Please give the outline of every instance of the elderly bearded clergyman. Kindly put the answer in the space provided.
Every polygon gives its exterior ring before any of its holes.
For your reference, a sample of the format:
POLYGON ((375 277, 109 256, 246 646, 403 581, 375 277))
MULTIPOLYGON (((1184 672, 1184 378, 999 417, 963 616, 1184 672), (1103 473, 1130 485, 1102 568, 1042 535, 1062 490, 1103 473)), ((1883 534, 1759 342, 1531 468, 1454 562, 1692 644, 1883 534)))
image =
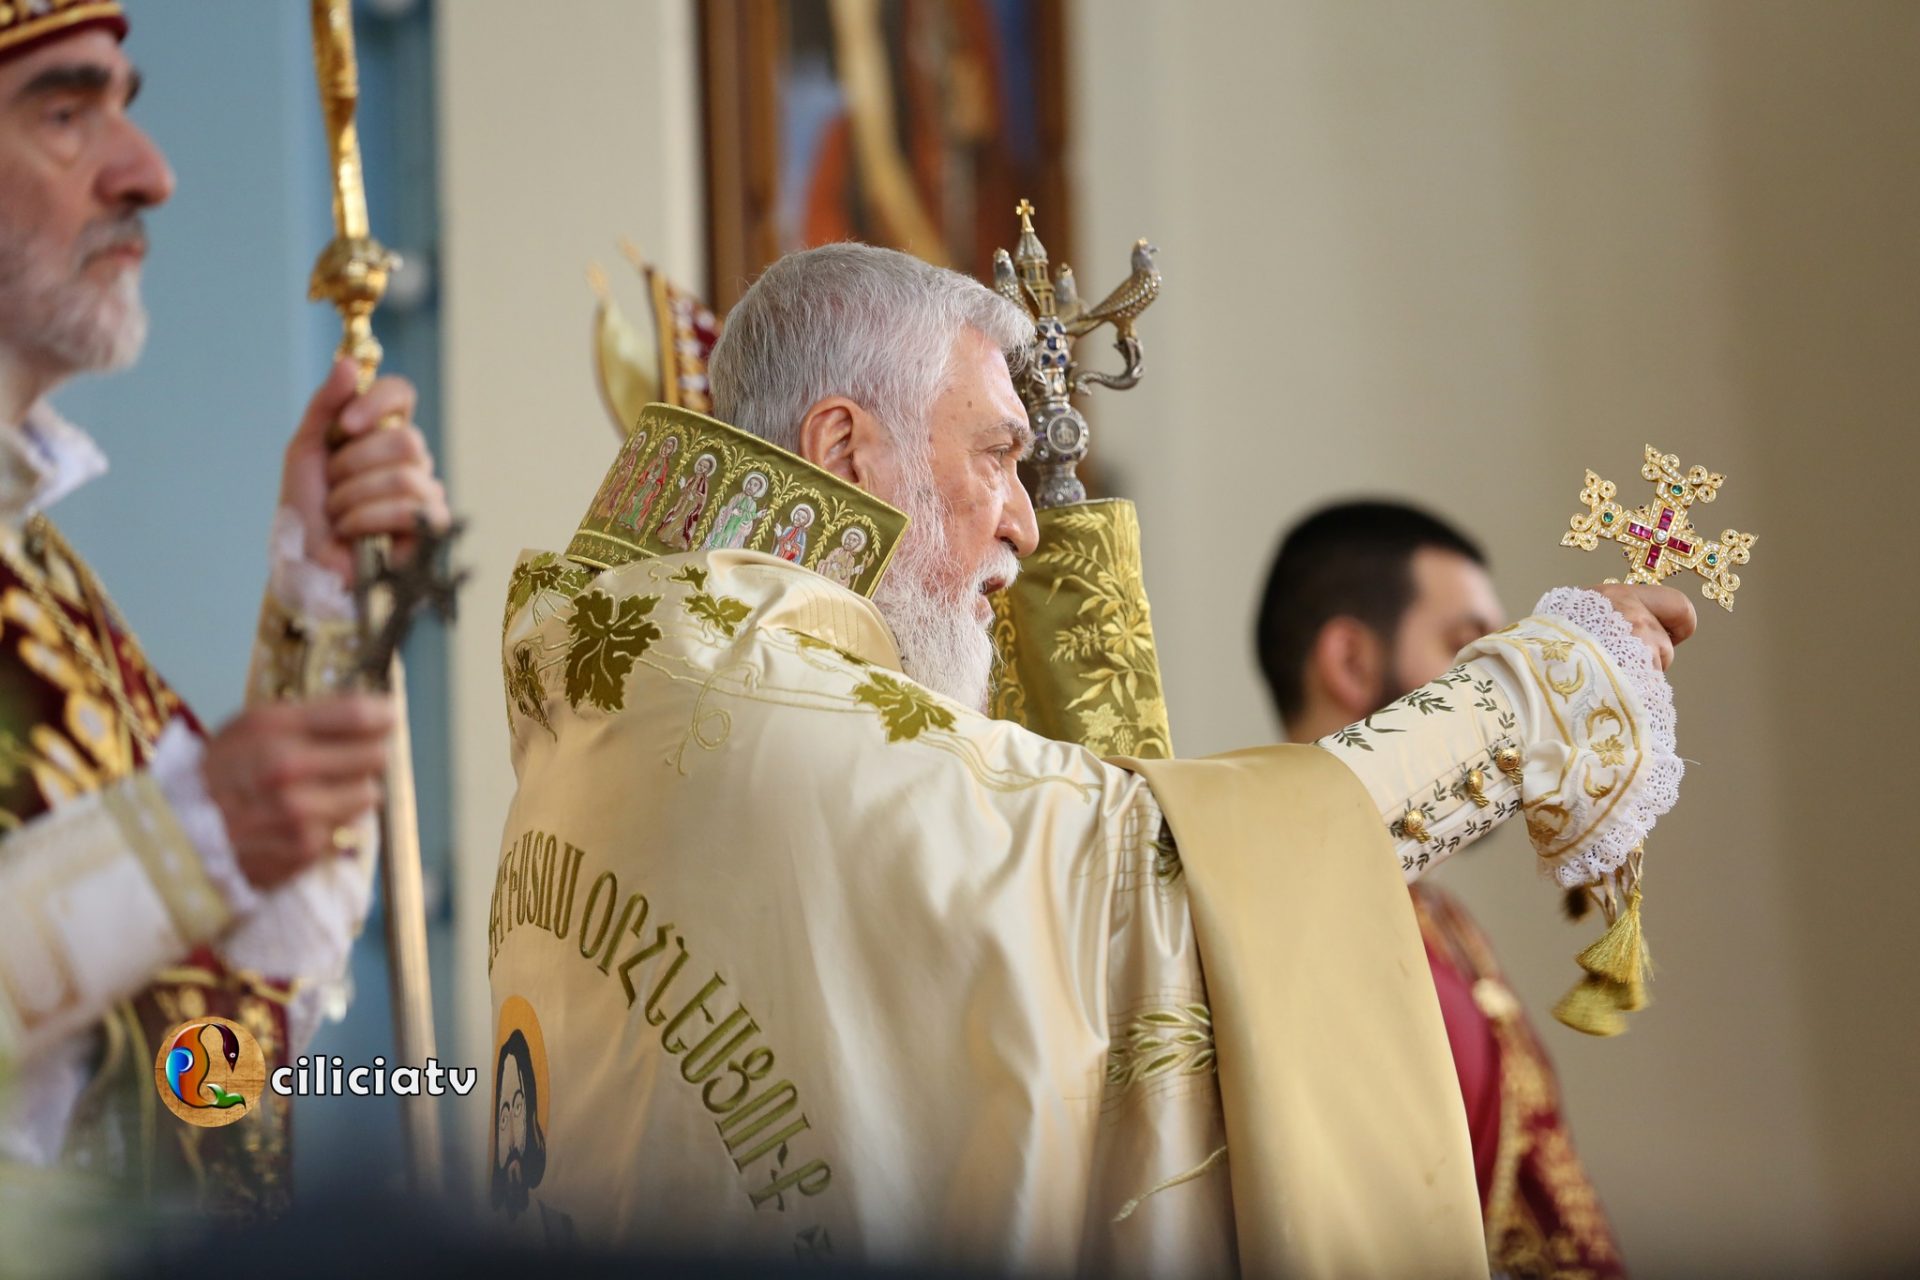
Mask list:
POLYGON ((1036 546, 1035 516, 1015 472, 1031 436, 1011 372, 1033 339, 1029 318, 977 282, 888 251, 844 244, 795 254, 770 267, 733 312, 710 367, 718 422, 659 406, 641 416, 567 553, 523 556, 510 592, 504 654, 518 783, 490 919, 490 967, 499 1043, 531 1028, 547 1167, 519 1227, 692 1252, 959 1263, 1013 1271, 1170 1274, 1485 1275, 1473 1167, 1444 1035, 1403 884, 1526 805, 1537 850, 1566 884, 1613 870, 1672 802, 1679 775, 1664 668, 1693 622, 1689 604, 1666 588, 1556 589, 1530 618, 1468 647, 1447 676, 1323 742, 1194 761, 1109 761, 981 714, 992 669, 989 599, 1036 546), (595 512, 657 506, 705 457, 716 510, 753 475, 773 478, 746 547, 675 555, 655 530, 624 528, 595 512), (874 539, 871 563, 844 588, 812 569, 851 527, 874 539), (801 564, 764 553, 803 504, 817 523, 801 564))

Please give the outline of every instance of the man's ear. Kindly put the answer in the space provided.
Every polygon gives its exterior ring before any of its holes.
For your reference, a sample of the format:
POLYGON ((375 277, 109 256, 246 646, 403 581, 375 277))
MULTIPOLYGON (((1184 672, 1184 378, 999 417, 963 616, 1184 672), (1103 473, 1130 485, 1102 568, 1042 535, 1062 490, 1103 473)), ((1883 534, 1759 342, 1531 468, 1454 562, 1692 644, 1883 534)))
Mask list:
POLYGON ((832 396, 815 403, 803 417, 797 441, 799 455, 820 468, 871 493, 882 486, 891 472, 892 442, 876 417, 857 403, 843 396, 832 396))
POLYGON ((1352 616, 1339 616, 1327 621, 1315 639, 1310 660, 1313 676, 1326 695, 1349 721, 1359 721, 1379 709, 1379 700, 1385 685, 1386 647, 1372 628, 1352 616))

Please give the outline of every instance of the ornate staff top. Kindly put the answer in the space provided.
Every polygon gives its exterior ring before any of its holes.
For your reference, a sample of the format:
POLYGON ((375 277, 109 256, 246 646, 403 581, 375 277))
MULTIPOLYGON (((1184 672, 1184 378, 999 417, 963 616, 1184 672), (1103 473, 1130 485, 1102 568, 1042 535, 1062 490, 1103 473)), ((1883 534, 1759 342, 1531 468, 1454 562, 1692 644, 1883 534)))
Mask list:
POLYGON ((1080 301, 1071 267, 1064 263, 1050 280, 1047 253, 1032 226, 1033 205, 1023 198, 1016 208, 1021 233, 1014 254, 997 249, 994 261, 994 288, 1034 318, 1035 336, 1030 364, 1020 389, 1038 439, 1033 458, 1040 477, 1034 503, 1042 509, 1085 501, 1085 489, 1074 470, 1087 453, 1089 428, 1070 397, 1095 385, 1123 391, 1137 384, 1143 370, 1143 350, 1134 330, 1135 321, 1157 297, 1162 279, 1153 261, 1157 250, 1143 238, 1133 248, 1131 274, 1099 303, 1089 307, 1080 301), (1111 325, 1125 365, 1117 375, 1082 369, 1073 352, 1073 341, 1104 325, 1111 325))
POLYGON ((1725 478, 1698 465, 1682 471, 1677 455, 1660 453, 1653 445, 1646 445, 1642 477, 1654 483, 1654 502, 1629 511, 1614 501, 1618 486, 1587 469, 1580 499, 1589 511, 1571 517, 1569 531, 1562 535, 1560 544, 1592 551, 1603 537, 1624 547, 1629 567, 1626 582, 1657 584, 1673 573, 1689 570, 1703 578, 1703 595, 1731 612, 1740 580, 1733 567, 1748 563, 1756 535, 1725 528, 1716 540, 1709 540, 1692 529, 1687 514, 1695 503, 1712 503, 1725 478))
POLYGON ((310 300, 332 302, 343 318, 341 354, 352 356, 360 365, 362 390, 372 382, 383 352, 372 332, 370 315, 385 293, 390 272, 399 266, 398 258, 371 237, 355 117, 359 97, 350 0, 311 0, 311 17, 317 79, 332 168, 335 235, 317 259, 308 287, 310 300))
MULTIPOLYGON (((1646 445, 1641 475, 1655 486, 1652 502, 1631 510, 1614 501, 1618 487, 1588 468, 1580 499, 1589 509, 1572 517, 1560 545, 1594 551, 1602 538, 1618 543, 1627 556, 1627 583, 1657 584, 1673 574, 1689 570, 1702 578, 1704 596, 1731 612, 1740 580, 1733 567, 1748 563, 1756 535, 1727 528, 1713 541, 1692 529, 1688 516, 1693 505, 1714 502, 1725 477, 1698 465, 1683 470, 1677 456, 1646 445)), ((1622 1015, 1647 1005, 1645 983, 1652 970, 1641 920, 1643 848, 1635 847, 1623 868, 1598 885, 1575 891, 1568 908, 1577 920, 1591 901, 1599 906, 1608 924, 1607 933, 1577 956, 1584 977, 1554 1008, 1554 1016, 1565 1025, 1592 1035, 1611 1036, 1625 1029, 1622 1015)))

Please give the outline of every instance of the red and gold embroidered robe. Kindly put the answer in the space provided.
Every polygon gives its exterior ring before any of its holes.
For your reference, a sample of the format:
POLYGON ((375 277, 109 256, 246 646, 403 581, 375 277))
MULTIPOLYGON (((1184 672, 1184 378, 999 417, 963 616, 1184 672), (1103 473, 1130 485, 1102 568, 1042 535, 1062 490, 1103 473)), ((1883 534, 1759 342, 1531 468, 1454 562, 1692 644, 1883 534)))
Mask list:
MULTIPOLYGON (((149 839, 129 839, 146 873, 163 880, 168 859, 198 859, 164 811, 166 804, 147 775, 151 747, 171 721, 181 718, 197 736, 200 725, 150 663, 85 566, 57 535, 31 530, 0 562, 0 824, 6 844, 48 829, 35 819, 59 820, 64 809, 104 792, 119 825, 88 824, 86 838, 70 838, 74 857, 93 857, 101 840, 144 826, 149 839)), ((211 1014, 235 1020, 255 1034, 271 1068, 288 1061, 287 986, 261 975, 232 971, 204 941, 153 974, 149 985, 101 1013, 98 1057, 67 1132, 66 1157, 80 1167, 117 1176, 139 1193, 170 1197, 189 1192, 202 1208, 221 1217, 249 1217, 283 1208, 289 1195, 290 1123, 287 1100, 268 1092, 245 1121, 213 1130, 187 1126, 164 1112, 155 1091, 153 1065, 164 1031, 181 1020, 211 1014)), ((15 970, 0 964, 0 979, 19 1033, 28 1040, 70 1017, 87 996, 56 945, 44 950, 53 978, 29 988, 15 970)), ((52 930, 51 912, 87 909, 85 881, 69 895, 10 902, 23 929, 52 930)), ((109 939, 121 922, 105 915, 89 925, 109 939)), ((181 892, 207 897, 205 878, 181 892)), ((23 1075, 35 1070, 30 1057, 16 1067, 23 1075)), ((205 936, 183 922, 181 937, 205 936)))
POLYGON ((1626 1275, 1606 1214, 1572 1144, 1552 1063, 1504 978, 1487 937, 1455 899, 1425 883, 1412 886, 1416 911, 1464 1097, 1493 1271, 1523 1280, 1605 1280, 1626 1275))

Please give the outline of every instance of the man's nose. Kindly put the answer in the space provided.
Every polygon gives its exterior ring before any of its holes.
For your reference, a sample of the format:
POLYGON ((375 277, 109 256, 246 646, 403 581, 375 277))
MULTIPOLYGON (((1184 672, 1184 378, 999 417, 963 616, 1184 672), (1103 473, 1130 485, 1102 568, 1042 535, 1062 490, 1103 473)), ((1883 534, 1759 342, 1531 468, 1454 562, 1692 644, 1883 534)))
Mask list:
POLYGON ((1024 484, 1015 476, 1010 479, 1012 495, 1003 507, 997 537, 1012 546, 1017 556, 1023 558, 1031 554, 1037 548, 1038 536, 1036 515, 1029 495, 1024 484))
POLYGON ((158 146, 146 133, 130 120, 122 118, 118 122, 112 153, 98 177, 99 194, 103 202, 114 206, 149 207, 160 205, 170 198, 175 186, 175 176, 158 146))

